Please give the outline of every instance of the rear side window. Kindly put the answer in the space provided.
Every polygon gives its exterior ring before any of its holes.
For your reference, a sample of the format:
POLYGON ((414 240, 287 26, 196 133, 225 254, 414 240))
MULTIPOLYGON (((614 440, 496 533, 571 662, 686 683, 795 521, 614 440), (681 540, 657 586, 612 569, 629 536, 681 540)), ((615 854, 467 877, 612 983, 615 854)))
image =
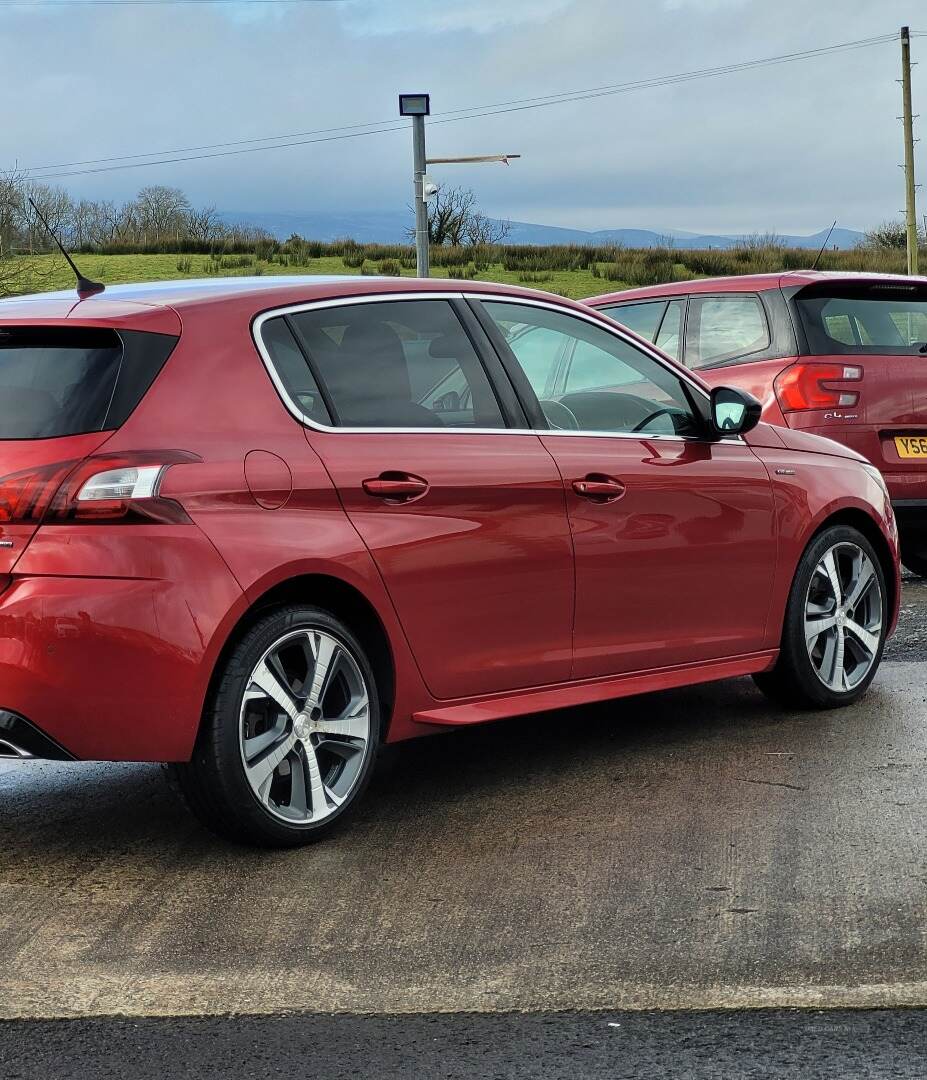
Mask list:
POLYGON ((120 427, 142 398, 176 344, 176 337, 149 333, 86 328, 0 327, 0 440, 53 438, 112 429, 120 427))
MULTIPOLYGON (((506 424, 483 364, 451 305, 445 300, 410 300, 338 305, 294 313, 285 318, 310 371, 300 377, 319 387, 334 425, 373 428, 455 427, 502 428, 506 424)), ((268 339, 267 329, 279 320, 271 320, 262 329, 262 335, 283 382, 280 347, 268 339)))
POLYGON ((859 290, 801 293, 796 297, 796 304, 808 341, 811 353, 816 355, 881 353, 918 354, 927 344, 927 293, 915 286, 880 285, 859 290))
POLYGON ((685 362, 688 367, 697 368, 725 363, 765 350, 770 344, 769 328, 764 308, 758 297, 752 294, 732 294, 723 296, 690 297, 685 346, 685 362))

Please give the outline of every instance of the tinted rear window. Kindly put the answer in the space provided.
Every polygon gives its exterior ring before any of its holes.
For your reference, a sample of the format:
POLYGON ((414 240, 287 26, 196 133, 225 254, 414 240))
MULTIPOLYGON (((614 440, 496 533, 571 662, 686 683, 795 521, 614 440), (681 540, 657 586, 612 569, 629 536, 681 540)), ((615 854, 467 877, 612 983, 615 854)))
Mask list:
POLYGON ((796 297, 796 304, 812 354, 864 354, 881 353, 918 354, 927 344, 927 291, 917 286, 871 285, 860 289, 801 292, 796 297))
POLYGON ((0 439, 39 439, 81 434, 115 428, 121 425, 142 398, 176 342, 176 338, 158 334, 82 328, 0 327, 0 439))

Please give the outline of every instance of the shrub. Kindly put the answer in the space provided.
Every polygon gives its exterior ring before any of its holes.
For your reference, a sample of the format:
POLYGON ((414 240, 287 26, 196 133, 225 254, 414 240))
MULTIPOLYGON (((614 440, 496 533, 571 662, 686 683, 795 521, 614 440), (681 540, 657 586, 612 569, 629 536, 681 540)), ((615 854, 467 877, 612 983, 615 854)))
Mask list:
POLYGON ((397 259, 385 258, 379 264, 378 272, 383 275, 388 276, 401 276, 401 265, 397 259))
POLYGON ((187 274, 192 271, 192 261, 188 256, 177 260, 176 267, 180 273, 187 274))
POLYGON ((366 258, 365 253, 361 250, 347 252, 342 255, 342 259, 345 266, 349 268, 363 268, 366 258))
POLYGON ((551 281, 553 276, 550 272, 537 272, 523 271, 518 276, 519 281, 527 283, 539 283, 551 281))

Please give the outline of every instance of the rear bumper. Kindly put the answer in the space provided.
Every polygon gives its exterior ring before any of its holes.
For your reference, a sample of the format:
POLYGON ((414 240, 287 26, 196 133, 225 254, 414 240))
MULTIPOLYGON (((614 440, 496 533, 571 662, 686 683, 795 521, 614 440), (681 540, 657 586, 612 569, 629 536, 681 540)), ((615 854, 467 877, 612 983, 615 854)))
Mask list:
POLYGON ((106 760, 188 761, 197 732, 210 674, 225 633, 245 605, 242 591, 209 542, 192 526, 123 527, 120 532, 99 525, 65 530, 40 530, 17 565, 9 585, 0 595, 0 709, 19 719, 12 723, 23 746, 10 735, 10 743, 35 756, 106 760), (66 563, 86 571, 81 577, 61 573, 66 563))

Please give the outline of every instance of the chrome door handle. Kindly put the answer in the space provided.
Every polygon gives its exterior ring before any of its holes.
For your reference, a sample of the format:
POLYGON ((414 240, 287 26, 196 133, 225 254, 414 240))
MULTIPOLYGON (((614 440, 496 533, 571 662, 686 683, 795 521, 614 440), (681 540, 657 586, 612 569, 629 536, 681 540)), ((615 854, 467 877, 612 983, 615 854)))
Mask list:
POLYGON ((429 485, 425 479, 410 474, 394 472, 384 472, 379 477, 363 480, 362 485, 364 492, 371 496, 389 501, 404 502, 420 497, 426 493, 429 485))
POLYGON ((617 500, 625 494, 626 490, 625 484, 616 478, 600 474, 588 474, 585 478, 573 481, 572 486, 574 492, 581 497, 600 502, 609 502, 617 500))

